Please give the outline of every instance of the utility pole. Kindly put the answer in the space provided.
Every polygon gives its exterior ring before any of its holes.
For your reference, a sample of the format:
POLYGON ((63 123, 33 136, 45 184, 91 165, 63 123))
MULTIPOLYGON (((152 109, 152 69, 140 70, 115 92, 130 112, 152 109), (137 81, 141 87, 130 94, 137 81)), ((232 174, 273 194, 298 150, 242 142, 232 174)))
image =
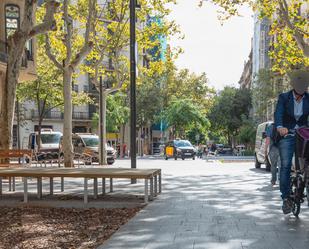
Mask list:
MULTIPOLYGON (((136 45, 135 47, 136 39, 135 29, 136 21, 136 15, 135 11, 136 5, 136 0, 130 0, 130 148, 131 164, 131 168, 136 168, 136 45)), ((132 184, 136 183, 136 179, 132 179, 131 182, 132 184)))
POLYGON ((99 151, 100 149, 99 158, 99 164, 102 165, 104 164, 103 159, 104 147, 102 146, 105 146, 103 142, 103 85, 102 76, 100 76, 99 85, 99 151))

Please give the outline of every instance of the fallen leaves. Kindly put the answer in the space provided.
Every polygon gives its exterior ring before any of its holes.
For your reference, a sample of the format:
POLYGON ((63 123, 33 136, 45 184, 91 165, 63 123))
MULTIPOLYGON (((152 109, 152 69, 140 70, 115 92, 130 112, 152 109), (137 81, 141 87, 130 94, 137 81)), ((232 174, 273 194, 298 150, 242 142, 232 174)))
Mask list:
POLYGON ((17 249, 21 248, 26 249, 46 248, 53 249, 59 248, 63 249, 70 248, 95 248, 109 238, 117 230, 137 213, 142 208, 102 209, 97 209, 93 208, 85 209, 63 208, 56 208, 34 207, 0 207, 0 249, 12 248, 17 249))

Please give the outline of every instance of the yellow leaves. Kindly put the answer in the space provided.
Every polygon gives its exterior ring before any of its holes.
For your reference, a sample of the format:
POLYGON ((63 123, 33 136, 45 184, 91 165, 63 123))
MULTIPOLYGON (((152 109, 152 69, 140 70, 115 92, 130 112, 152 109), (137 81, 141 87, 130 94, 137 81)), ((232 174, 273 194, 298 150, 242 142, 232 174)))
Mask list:
POLYGON ((287 27, 282 27, 278 21, 273 23, 270 33, 272 35, 277 39, 273 42, 272 47, 273 45, 273 50, 269 54, 272 60, 272 71, 282 74, 282 75, 293 68, 293 67, 298 66, 304 67, 309 66, 309 58, 304 56, 303 51, 299 49, 299 48, 294 38, 293 34, 294 34, 293 30, 292 30, 287 27))

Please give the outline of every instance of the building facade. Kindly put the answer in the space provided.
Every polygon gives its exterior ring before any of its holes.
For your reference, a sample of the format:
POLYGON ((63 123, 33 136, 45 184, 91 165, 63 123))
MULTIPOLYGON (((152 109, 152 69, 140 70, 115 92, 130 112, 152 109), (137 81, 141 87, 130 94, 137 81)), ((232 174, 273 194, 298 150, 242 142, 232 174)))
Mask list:
POLYGON ((270 62, 269 53, 271 42, 271 38, 269 34, 271 22, 266 18, 260 19, 258 13, 255 13, 254 18, 254 33, 252 43, 252 80, 253 84, 256 77, 261 69, 265 69, 270 68, 270 62))
POLYGON ((252 48, 251 50, 248 59, 249 60, 246 60, 244 64, 244 68, 240 79, 239 82, 240 88, 245 89, 251 89, 252 79, 252 48))

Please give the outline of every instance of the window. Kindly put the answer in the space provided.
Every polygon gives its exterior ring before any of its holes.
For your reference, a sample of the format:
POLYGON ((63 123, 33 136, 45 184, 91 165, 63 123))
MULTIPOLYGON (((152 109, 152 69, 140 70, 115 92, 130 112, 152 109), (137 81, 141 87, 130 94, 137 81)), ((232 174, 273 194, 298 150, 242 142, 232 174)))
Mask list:
POLYGON ((78 92, 79 88, 80 87, 76 84, 73 85, 73 90, 76 92, 78 92))
POLYGON ((41 143, 44 144, 59 144, 61 136, 61 134, 57 134, 59 133, 55 134, 41 134, 41 143))
POLYGON ((32 39, 27 41, 25 46, 27 59, 33 61, 33 51, 32 47, 33 49, 32 39))
POLYGON ((5 26, 6 38, 7 38, 11 35, 19 28, 20 20, 20 11, 18 6, 14 5, 6 5, 5 8, 5 26))

